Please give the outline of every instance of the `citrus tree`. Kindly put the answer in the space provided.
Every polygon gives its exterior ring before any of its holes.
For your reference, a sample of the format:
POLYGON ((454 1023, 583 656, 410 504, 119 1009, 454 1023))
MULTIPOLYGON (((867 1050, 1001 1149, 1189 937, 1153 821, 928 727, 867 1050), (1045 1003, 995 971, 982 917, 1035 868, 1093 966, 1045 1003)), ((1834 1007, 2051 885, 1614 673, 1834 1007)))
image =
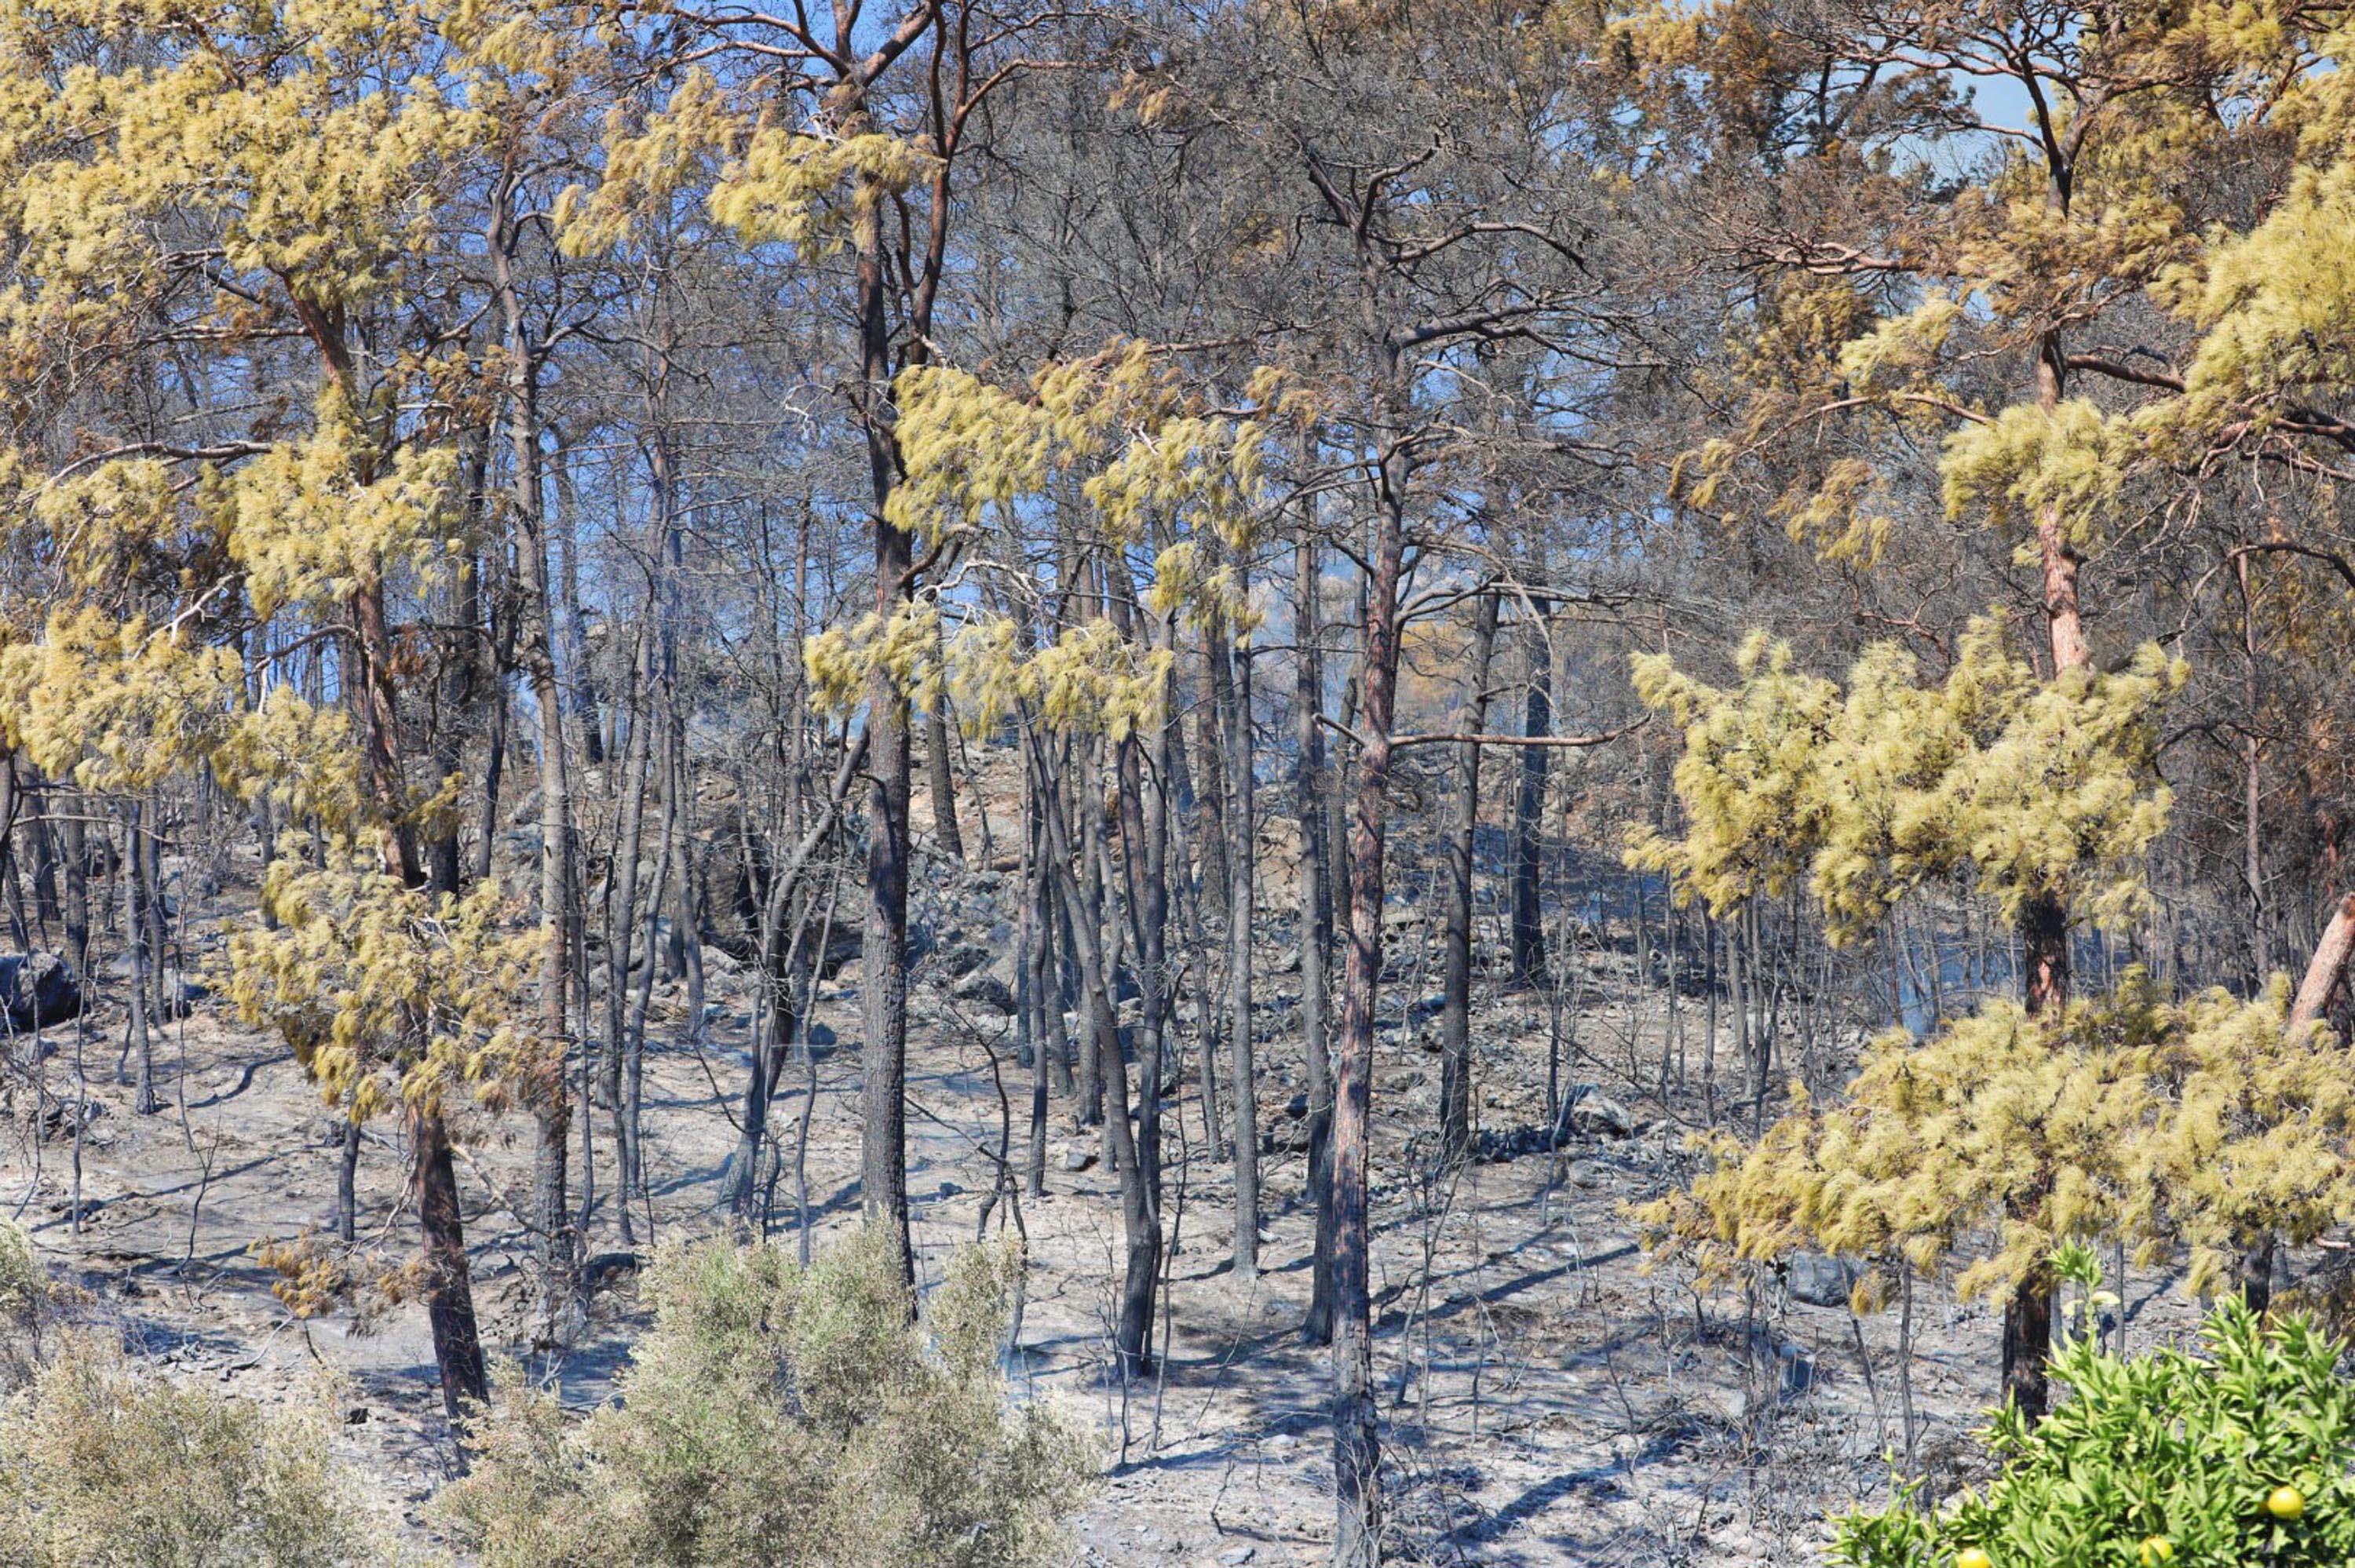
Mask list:
POLYGON ((2112 1565, 2186 1568, 2317 1568, 2355 1561, 2355 1393, 2334 1372, 2343 1348, 2299 1315, 2261 1319, 2236 1297, 2223 1300, 2203 1328, 2200 1349, 2163 1346, 2134 1358, 2105 1352, 2085 1325, 2115 1298, 2101 1291, 2091 1252, 2074 1247, 2058 1260, 2062 1274, 2081 1284, 2079 1331, 2065 1333, 2050 1371, 2072 1395, 2033 1429, 2015 1407, 1998 1412, 1984 1439, 2002 1467, 1989 1486, 1935 1513, 1919 1510, 1909 1493, 1881 1512, 1859 1512, 1837 1520, 1831 1561, 1856 1568, 2108 1568, 2112 1565))

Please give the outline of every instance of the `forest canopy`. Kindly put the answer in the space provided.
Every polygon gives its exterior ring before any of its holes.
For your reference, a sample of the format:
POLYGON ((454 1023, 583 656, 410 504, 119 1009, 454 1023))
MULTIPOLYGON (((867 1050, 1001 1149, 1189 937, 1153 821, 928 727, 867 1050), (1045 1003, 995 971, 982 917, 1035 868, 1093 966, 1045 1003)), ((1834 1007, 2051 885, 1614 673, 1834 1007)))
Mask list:
MULTIPOLYGON (((1082 1471, 1173 1476, 1171 1563, 1230 1532, 1211 1471, 1279 1461, 1315 1513, 1287 1538, 1343 1567, 1464 1558, 1521 1531, 1579 1561, 1772 1562, 1771 1507, 1838 1519, 1852 1559, 1944 1563, 1939 1506, 1981 1470, 1929 1475, 1921 1439, 1994 1405, 2015 1467, 2065 1389, 2129 1375, 2201 1399, 2199 1358, 2125 1356, 2128 1317, 2197 1334, 2179 1296, 2240 1298, 2210 1339, 2307 1399, 2355 1293, 2348 955, 2355 946, 2355 16, 2308 0, 1702 0, 1682 3, 849 0, 828 10, 572 0, 4 0, 0 67, 0 1179, 28 1221, 24 1291, 70 1320, 10 1374, 9 1421, 56 1450, 81 1411, 196 1430, 218 1482, 176 1526, 342 1512, 349 1430, 144 1382, 143 1345, 235 1340, 240 1378, 325 1324, 416 1337, 398 1465, 477 1466, 436 1508, 316 1546, 324 1561, 377 1539, 503 1562, 1024 1562, 1146 1550, 1135 1493, 1089 1494, 1082 1471), (1767 1473, 1811 1410, 1903 1474, 1821 1472, 1794 1491, 1767 1473), (2055 1325, 2064 1262, 2102 1255, 2123 1302, 2103 1353, 2055 1325), (112 1318, 48 1273, 178 1293, 112 1318), (1917 1409, 1916 1368, 1972 1372, 1917 1409), (1100 1454, 1056 1402, 1096 1411, 1100 1454)), ((0 1525, 62 1563, 83 1477, 15 1459, 0 1525)), ((2340 1539, 2343 1476, 2263 1529, 2340 1539)))

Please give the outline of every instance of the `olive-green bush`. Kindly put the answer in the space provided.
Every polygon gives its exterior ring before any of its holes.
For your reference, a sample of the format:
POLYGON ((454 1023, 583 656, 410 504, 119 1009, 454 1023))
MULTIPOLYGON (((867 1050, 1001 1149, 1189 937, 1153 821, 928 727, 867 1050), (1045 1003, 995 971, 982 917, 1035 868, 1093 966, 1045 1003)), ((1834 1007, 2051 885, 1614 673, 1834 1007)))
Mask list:
POLYGON ((333 1421, 324 1402, 274 1409, 136 1367, 111 1341, 88 1333, 59 1332, 50 1340, 50 1357, 30 1383, 0 1405, 0 1561, 17 1568, 356 1568, 392 1560, 368 1508, 327 1448, 333 1421))
POLYGON ((1009 1408, 998 1356, 1015 1264, 1008 1254, 976 1247, 959 1256, 917 1322, 888 1241, 863 1233, 839 1244, 805 1269, 773 1246, 712 1244, 663 1253, 647 1278, 655 1319, 609 1402, 581 1421, 510 1368, 474 1430, 474 1469, 439 1499, 440 1513, 487 1568, 1016 1568, 1060 1561, 1089 1461, 1076 1433, 1039 1404, 1009 1408))
POLYGON ((26 1230, 13 1221, 0 1219, 0 1395, 11 1393, 28 1383, 45 1361, 44 1343, 53 1313, 55 1294, 26 1230))
MULTIPOLYGON (((2069 1397, 2033 1429, 2009 1406, 1997 1415, 1985 1438, 2002 1468, 1988 1487, 1934 1514, 1918 1510, 1906 1492, 1890 1509, 1837 1520, 1832 1561, 1856 1568, 2342 1568, 2355 1561, 2355 1392, 2335 1371, 2342 1350, 2302 1316, 2258 1319, 2234 1297, 2217 1306, 2203 1328, 2201 1351, 2165 1346, 2126 1358, 2104 1351, 2090 1333, 2069 1334, 2051 1366, 2069 1397)), ((2088 1253, 2071 1248, 2063 1269, 2082 1286, 2081 1318, 2108 1304, 2088 1253)))

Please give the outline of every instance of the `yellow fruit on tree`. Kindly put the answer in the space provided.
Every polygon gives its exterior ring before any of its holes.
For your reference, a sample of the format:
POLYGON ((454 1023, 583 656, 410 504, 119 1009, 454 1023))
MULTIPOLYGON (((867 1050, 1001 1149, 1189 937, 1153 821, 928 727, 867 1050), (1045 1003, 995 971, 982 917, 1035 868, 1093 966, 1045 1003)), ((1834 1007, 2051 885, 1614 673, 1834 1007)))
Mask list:
POLYGON ((1973 1546, 1963 1549, 1955 1557, 1955 1568, 1993 1568, 1993 1559, 1983 1548, 1973 1546))
POLYGON ((2176 1554, 2171 1540, 2162 1535, 2153 1535, 2143 1542, 2138 1552, 2141 1563, 2147 1568, 2153 1568, 2153 1565, 2171 1562, 2176 1554))
POLYGON ((2267 1512, 2278 1519, 2294 1520, 2301 1516, 2305 1510, 2306 1500, 2302 1493, 2295 1488, 2286 1485, 2275 1489, 2266 1499, 2264 1505, 2267 1512))

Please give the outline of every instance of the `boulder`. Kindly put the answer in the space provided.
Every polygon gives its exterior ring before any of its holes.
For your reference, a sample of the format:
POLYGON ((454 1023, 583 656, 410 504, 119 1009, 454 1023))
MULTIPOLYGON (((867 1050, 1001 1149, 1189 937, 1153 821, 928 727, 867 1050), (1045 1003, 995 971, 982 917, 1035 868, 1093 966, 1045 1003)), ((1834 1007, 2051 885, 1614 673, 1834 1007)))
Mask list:
POLYGON ((1599 1086, 1589 1082, 1571 1085, 1561 1116, 1563 1131, 1591 1138, 1628 1138, 1642 1130, 1645 1122, 1623 1104, 1601 1094, 1599 1086))
POLYGON ((27 1032, 71 1020, 80 1012, 83 1004, 81 989, 70 968, 60 959, 46 951, 36 950, 23 955, 0 956, 0 1010, 8 1032, 27 1032))
POLYGON ((951 996, 959 1001, 977 1003, 1011 1016, 1017 1010, 1018 1001, 1010 986, 989 966, 975 969, 955 982, 950 991, 951 996))
POLYGON ((982 943, 968 941, 941 943, 930 955, 940 971, 953 980, 962 980, 974 973, 985 971, 992 958, 991 948, 982 943))
POLYGON ((1814 1306, 1829 1308, 1849 1306, 1858 1276, 1855 1270, 1841 1259, 1818 1253, 1800 1252, 1785 1259, 1780 1267, 1786 1292, 1793 1300, 1814 1306))
POLYGON ((1571 1107, 1568 1118, 1572 1130, 1592 1137, 1625 1138, 1634 1135, 1641 1125, 1631 1110, 1616 1101, 1599 1095, 1582 1099, 1571 1107))

